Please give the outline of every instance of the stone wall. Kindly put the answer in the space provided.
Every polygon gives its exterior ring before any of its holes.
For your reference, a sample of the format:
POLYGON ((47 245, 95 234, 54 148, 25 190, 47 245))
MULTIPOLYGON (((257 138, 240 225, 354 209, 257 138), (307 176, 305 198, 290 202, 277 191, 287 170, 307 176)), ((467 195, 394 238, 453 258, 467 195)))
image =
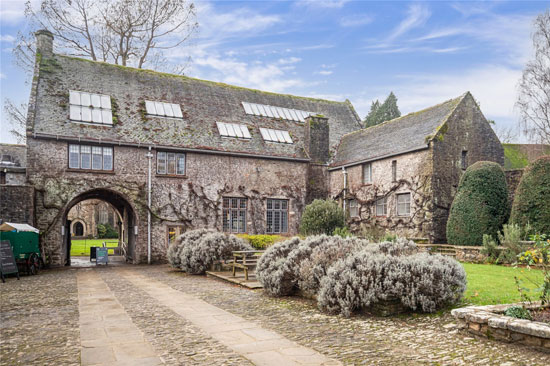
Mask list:
POLYGON ((330 178, 329 193, 332 198, 343 200, 355 199, 358 203, 359 217, 349 217, 349 223, 353 232, 357 233, 377 227, 396 233, 401 236, 419 238, 431 238, 431 153, 428 149, 372 162, 372 183, 363 184, 363 165, 352 166, 346 169, 348 186, 344 189, 343 171, 339 169, 330 171, 330 178), (397 216, 396 207, 396 194, 411 192, 411 216, 397 216), (376 198, 387 196, 387 216, 376 216, 375 206, 376 198), (396 161, 396 181, 393 181, 392 172, 392 161, 396 161))
POLYGON ((0 143, 0 164, 5 161, 12 163, 14 167, 26 167, 26 145, 14 144, 8 144, 0 143))
MULTIPOLYGON (((204 227, 222 230, 222 197, 238 197, 247 198, 247 233, 252 234, 264 234, 266 229, 266 198, 289 199, 289 235, 297 233, 301 213, 305 204, 308 173, 308 164, 289 161, 236 157, 196 153, 186 153, 186 175, 174 177, 156 174, 156 151, 153 149, 152 170, 152 260, 164 260, 167 247, 167 227, 177 225, 188 229, 204 227)), ((28 170, 30 183, 36 187, 37 194, 36 205, 37 227, 44 232, 42 239, 53 264, 61 264, 64 258, 61 227, 70 208, 75 205, 80 197, 95 190, 106 190, 116 193, 126 201, 133 211, 138 232, 135 244, 135 262, 143 262, 147 255, 147 183, 148 161, 146 157, 147 149, 114 145, 114 172, 89 172, 68 170, 68 142, 29 138, 28 170)))
POLYGON ((4 222, 25 223, 35 227, 34 216, 34 190, 32 186, 18 185, 0 185, 0 221, 4 222))
POLYGON ((432 180, 433 194, 433 214, 434 242, 446 243, 446 225, 450 208, 463 173, 462 164, 462 152, 467 151, 466 162, 467 166, 479 161, 493 161, 503 165, 504 161, 504 152, 499 140, 481 112, 472 96, 468 94, 456 108, 445 124, 440 127, 438 133, 431 143, 433 150, 433 176, 432 180))

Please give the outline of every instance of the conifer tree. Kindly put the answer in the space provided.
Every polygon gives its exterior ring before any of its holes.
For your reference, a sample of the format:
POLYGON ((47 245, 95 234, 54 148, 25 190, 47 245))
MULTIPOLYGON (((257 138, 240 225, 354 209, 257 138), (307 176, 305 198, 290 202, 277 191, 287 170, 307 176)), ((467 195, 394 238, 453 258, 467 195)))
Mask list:
POLYGON ((372 102, 370 111, 363 122, 365 128, 370 127, 395 118, 400 117, 401 114, 397 105, 397 99, 393 92, 391 92, 382 104, 377 100, 372 102))

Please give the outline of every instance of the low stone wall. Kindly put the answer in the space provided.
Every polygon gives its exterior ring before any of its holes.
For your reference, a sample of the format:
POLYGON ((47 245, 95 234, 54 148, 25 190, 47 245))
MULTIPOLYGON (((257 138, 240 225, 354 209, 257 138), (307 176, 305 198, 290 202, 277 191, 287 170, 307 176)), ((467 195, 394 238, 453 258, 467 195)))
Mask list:
POLYGON ((503 315, 507 308, 515 305, 524 306, 528 308, 539 308, 541 304, 520 304, 489 305, 487 306, 471 306, 452 310, 451 314, 457 319, 462 328, 473 334, 489 338, 512 343, 519 343, 550 353, 550 325, 545 323, 513 318, 503 315))
POLYGON ((451 256, 458 260, 462 262, 479 263, 485 263, 487 259, 487 256, 481 253, 483 246, 457 246, 445 244, 417 244, 421 251, 426 251, 434 253, 439 253, 445 255, 451 256))

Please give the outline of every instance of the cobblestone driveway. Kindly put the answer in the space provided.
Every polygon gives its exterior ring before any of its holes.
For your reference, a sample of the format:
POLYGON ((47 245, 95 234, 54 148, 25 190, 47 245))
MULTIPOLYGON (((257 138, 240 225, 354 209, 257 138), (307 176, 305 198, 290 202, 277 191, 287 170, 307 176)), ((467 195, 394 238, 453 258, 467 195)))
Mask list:
MULTIPOLYGON (((311 348, 347 365, 550 365, 550 355, 537 352, 520 347, 472 337, 454 330, 453 320, 448 313, 441 316, 408 316, 389 319, 361 316, 348 319, 338 316, 330 316, 320 313, 312 302, 292 297, 275 299, 264 295, 261 290, 252 291, 200 276, 192 276, 173 271, 167 266, 127 266, 107 268, 95 268, 134 323, 153 346, 164 363, 170 365, 250 365, 249 361, 216 341, 121 276, 119 271, 135 271, 144 276, 161 282, 175 289, 195 296, 213 305, 274 331, 303 346, 311 348)), ((21 282, 10 278, 6 284, 1 284, 0 365, 80 365, 79 319, 76 272, 84 269, 46 271, 35 277, 22 277, 21 282)))

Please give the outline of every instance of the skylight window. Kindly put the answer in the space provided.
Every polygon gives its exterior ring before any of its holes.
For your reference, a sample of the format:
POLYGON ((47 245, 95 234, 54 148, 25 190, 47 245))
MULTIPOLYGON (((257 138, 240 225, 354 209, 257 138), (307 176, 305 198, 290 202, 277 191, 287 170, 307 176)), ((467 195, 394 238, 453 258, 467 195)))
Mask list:
POLYGON ((251 137, 250 133, 247 126, 245 125, 229 123, 217 122, 218 130, 221 136, 226 137, 234 137, 246 139, 250 139, 251 137))
POLYGON ((166 103, 162 102, 150 101, 146 100, 145 103, 147 115, 151 115, 176 118, 183 118, 181 108, 179 104, 166 103))
POLYGON ((110 125, 113 123, 110 96, 69 90, 70 113, 69 120, 110 125))
POLYGON ((246 114, 260 116, 265 116, 275 118, 279 118, 287 120, 294 121, 305 122, 305 117, 316 113, 299 110, 273 106, 251 103, 246 102, 242 102, 242 104, 246 114))
POLYGON ((270 129, 264 128, 260 128, 260 132, 264 140, 266 141, 292 144, 293 142, 288 131, 270 129))

